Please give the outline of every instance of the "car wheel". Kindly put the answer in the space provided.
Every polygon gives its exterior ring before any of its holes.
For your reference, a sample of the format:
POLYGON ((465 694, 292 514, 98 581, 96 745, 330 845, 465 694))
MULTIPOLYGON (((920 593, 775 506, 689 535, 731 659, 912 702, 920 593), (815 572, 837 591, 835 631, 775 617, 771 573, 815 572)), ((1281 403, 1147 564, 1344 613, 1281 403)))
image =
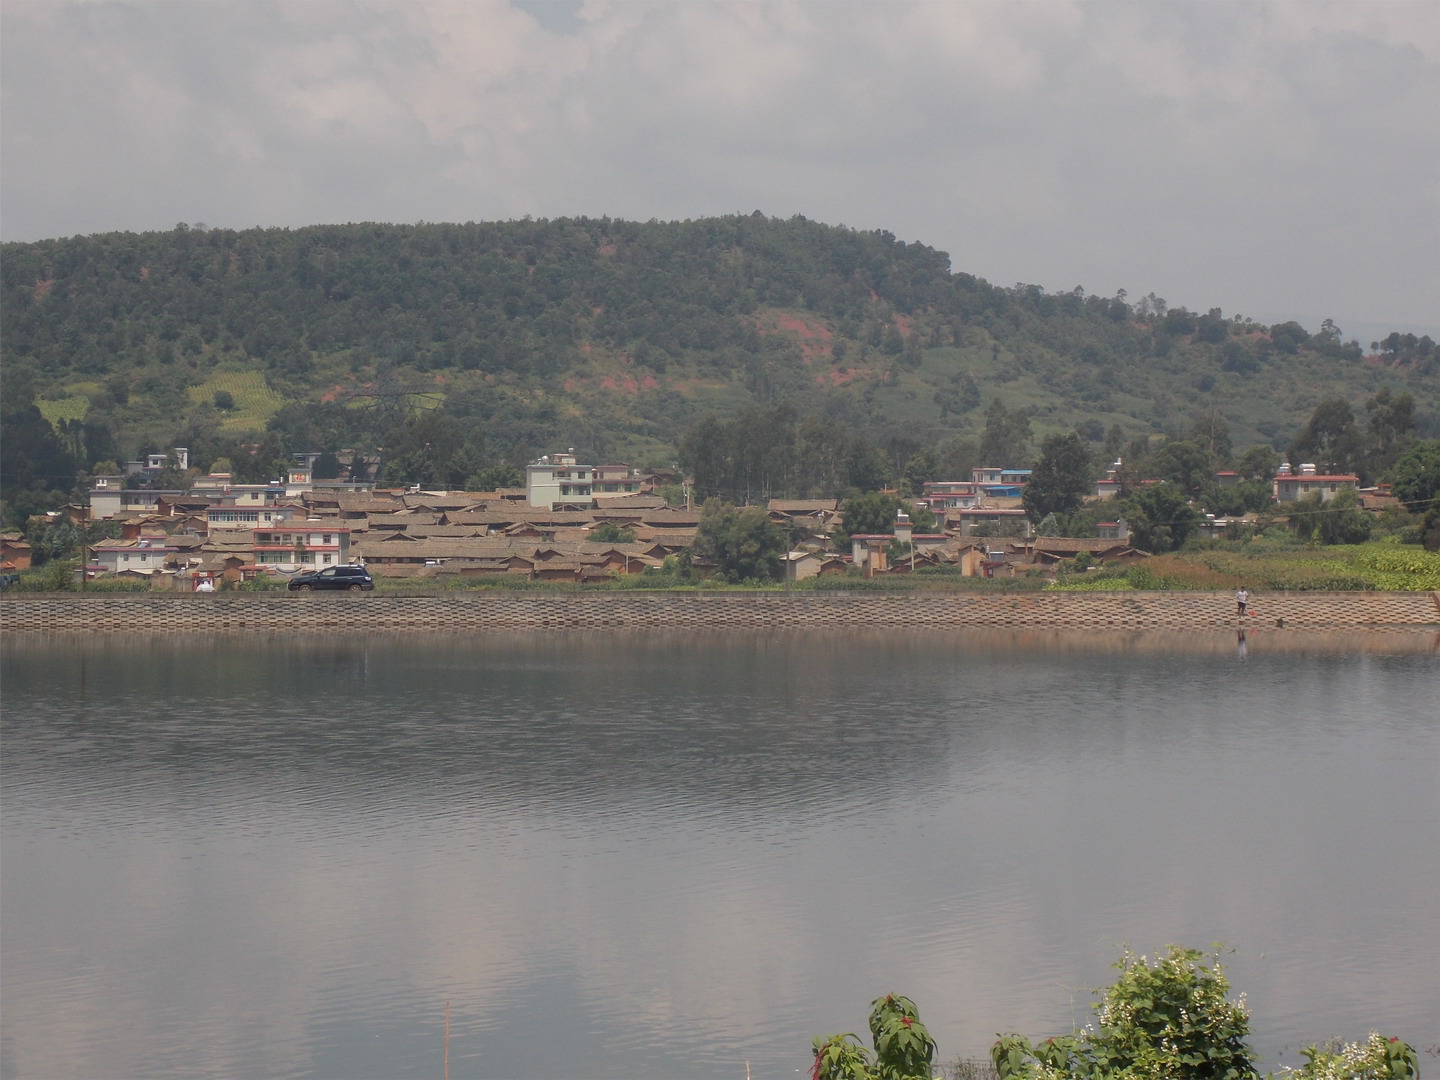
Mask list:
POLYGON ((358 592, 362 591, 362 586, 359 584, 353 584, 348 587, 348 591, 353 592, 358 592))
POLYGON ((313 586, 309 584, 302 584, 297 587, 297 591, 308 593, 313 591, 313 586))

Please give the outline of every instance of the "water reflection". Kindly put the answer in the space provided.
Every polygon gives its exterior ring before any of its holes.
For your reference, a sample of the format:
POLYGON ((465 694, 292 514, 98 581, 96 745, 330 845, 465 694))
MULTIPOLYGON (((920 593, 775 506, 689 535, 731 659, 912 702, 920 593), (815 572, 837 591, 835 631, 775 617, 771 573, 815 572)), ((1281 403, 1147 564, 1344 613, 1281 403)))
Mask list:
POLYGON ((814 1032, 862 1027, 868 997, 892 987, 918 998, 948 1054, 982 1052, 996 1029, 1045 1034, 1071 1026, 1122 944, 1229 941, 1271 1066, 1282 1046, 1387 1024, 1418 1043, 1437 1040, 1440 960, 1433 777, 1440 756, 1433 635, 1369 634, 1362 651, 1322 638, 1248 630, 1248 640, 1216 635, 896 634, 554 634, 19 644, 4 655, 4 1009, 0 1069, 6 1076, 436 1076, 444 1000, 452 1001, 452 1076, 738 1076, 793 1076, 814 1032))

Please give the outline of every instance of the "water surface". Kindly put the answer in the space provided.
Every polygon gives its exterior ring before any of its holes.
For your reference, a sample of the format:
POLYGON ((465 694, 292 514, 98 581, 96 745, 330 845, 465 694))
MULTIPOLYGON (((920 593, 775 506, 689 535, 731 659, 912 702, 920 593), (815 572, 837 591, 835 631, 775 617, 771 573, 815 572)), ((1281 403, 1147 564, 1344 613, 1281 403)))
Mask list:
POLYGON ((1248 994, 1266 1067, 1295 1062, 1304 1042, 1382 1027, 1422 1046, 1440 1042, 1440 718, 1435 641, 1395 634, 1346 645, 1291 635, 1071 636, 1036 633, 639 633, 12 642, 3 656, 3 1001, 0 1070, 7 1077, 439 1077, 445 1002, 451 1003, 451 1077, 744 1077, 795 1077, 814 1033, 862 1029, 870 997, 892 989, 916 998, 946 1057, 983 1055, 997 1030, 1052 1035, 1083 1021, 1120 948, 1227 942, 1232 983, 1248 994))

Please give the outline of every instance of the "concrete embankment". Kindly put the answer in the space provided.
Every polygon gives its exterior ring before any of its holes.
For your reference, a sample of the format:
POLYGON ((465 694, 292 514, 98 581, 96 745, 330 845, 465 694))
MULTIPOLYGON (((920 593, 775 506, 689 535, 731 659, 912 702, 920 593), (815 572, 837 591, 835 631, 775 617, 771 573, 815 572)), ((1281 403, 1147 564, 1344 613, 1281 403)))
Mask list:
MULTIPOLYGON (((428 596, 373 594, 212 594, 6 595, 0 602, 0 627, 6 634, 339 632, 596 628, 813 628, 817 629, 1015 627, 1086 630, 1102 628, 1176 630, 1231 628, 1238 626, 1232 594, 1183 592, 1047 593, 841 593, 787 592, 645 593, 640 592, 548 593, 459 592, 428 596)), ((1256 595, 1246 626, 1334 631, 1440 627, 1440 593, 1296 592, 1256 595)))

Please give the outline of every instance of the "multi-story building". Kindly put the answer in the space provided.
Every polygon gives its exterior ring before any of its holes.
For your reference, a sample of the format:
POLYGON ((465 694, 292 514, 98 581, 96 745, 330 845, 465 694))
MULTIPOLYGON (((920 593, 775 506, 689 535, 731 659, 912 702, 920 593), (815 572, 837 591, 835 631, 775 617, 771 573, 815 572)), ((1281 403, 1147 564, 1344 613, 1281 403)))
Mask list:
POLYGON ((107 541, 90 547, 92 556, 90 570, 117 573, 124 571, 154 572, 163 568, 167 560, 178 553, 178 548, 149 539, 107 541))
POLYGON ((637 493, 640 489, 641 479, 626 464, 580 465, 575 456, 573 447, 567 452, 545 456, 528 466, 526 478, 527 502, 531 505, 555 509, 561 506, 576 505, 589 508, 594 500, 637 493))
POLYGON ((982 499, 977 482, 951 481, 932 481, 923 483, 922 497, 925 504, 931 509, 959 509, 972 507, 978 505, 982 499))
POLYGON ((139 489, 124 489, 122 478, 117 476, 101 476, 95 478, 94 485, 89 493, 89 516, 91 521, 103 520, 129 513, 156 513, 158 502, 165 498, 182 498, 187 494, 179 490, 139 489))
POLYGON ((350 530, 327 521, 305 520, 288 520, 266 527, 255 529, 253 533, 254 560, 259 565, 283 567, 321 568, 349 562, 350 530))
POLYGON ((204 512, 208 530, 243 529, 253 530, 259 527, 278 525, 304 512, 304 508, 291 504, 244 506, 223 505, 210 507, 204 512))

